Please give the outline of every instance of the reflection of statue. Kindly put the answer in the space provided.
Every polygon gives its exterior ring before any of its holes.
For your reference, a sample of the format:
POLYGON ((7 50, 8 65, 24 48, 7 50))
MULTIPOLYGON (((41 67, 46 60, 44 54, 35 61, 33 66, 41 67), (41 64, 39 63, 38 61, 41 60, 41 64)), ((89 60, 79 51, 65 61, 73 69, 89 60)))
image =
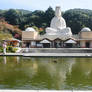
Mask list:
POLYGON ((67 39, 71 37, 72 35, 71 29, 69 28, 70 27, 66 28, 66 23, 63 17, 61 17, 61 10, 59 6, 57 8, 56 6, 55 14, 54 18, 51 20, 51 24, 50 27, 46 28, 46 34, 49 35, 59 35, 63 38, 61 39, 67 39))
MULTIPOLYGON (((72 68, 75 63, 75 59, 71 58, 73 59, 68 59, 70 58, 66 59, 62 58, 57 58, 57 65, 56 63, 52 64, 54 63, 48 63, 48 65, 44 64, 49 67, 46 67, 49 74, 50 74, 51 78, 51 79, 55 79, 53 81, 54 84, 55 82, 55 88, 59 89, 63 89, 64 88, 66 84, 65 83, 67 76, 67 74, 71 74, 72 68)), ((52 61, 52 60, 51 59, 51 61, 52 61)))

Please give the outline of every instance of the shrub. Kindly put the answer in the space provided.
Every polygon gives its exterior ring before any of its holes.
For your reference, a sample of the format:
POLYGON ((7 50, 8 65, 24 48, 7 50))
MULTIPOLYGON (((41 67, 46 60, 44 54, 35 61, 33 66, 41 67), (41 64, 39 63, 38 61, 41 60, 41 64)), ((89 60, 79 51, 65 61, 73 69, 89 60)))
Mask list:
POLYGON ((3 48, 1 46, 0 48, 0 53, 4 52, 3 51, 3 48))
MULTIPOLYGON (((17 50, 18 49, 11 46, 7 46, 6 51, 6 52, 10 53, 9 52, 15 53, 17 50)), ((0 46, 0 53, 3 53, 3 47, 0 46)))
POLYGON ((7 46, 7 50, 6 48, 7 52, 11 52, 15 53, 17 50, 18 49, 11 46, 7 46))

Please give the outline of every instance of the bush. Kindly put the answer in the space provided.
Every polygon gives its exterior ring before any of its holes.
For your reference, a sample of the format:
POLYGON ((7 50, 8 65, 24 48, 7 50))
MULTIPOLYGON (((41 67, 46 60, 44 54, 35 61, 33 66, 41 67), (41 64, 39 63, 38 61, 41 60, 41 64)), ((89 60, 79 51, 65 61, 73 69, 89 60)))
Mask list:
POLYGON ((6 48, 7 52, 11 52, 15 53, 17 50, 18 49, 11 46, 7 46, 7 50, 6 48))
MULTIPOLYGON (((7 46, 6 50, 9 54, 9 52, 15 53, 17 50, 18 49, 11 46, 7 46)), ((0 53, 3 53, 3 47, 0 47, 0 53)))
POLYGON ((3 51, 3 47, 0 47, 0 53, 4 52, 3 51))

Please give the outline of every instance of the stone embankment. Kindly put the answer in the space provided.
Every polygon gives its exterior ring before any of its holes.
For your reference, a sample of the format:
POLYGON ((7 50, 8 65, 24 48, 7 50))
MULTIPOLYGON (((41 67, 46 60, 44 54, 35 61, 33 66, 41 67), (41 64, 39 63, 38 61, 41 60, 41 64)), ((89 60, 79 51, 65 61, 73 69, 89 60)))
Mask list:
POLYGON ((32 57, 92 57, 92 49, 90 48, 22 48, 20 52, 16 53, 12 53, 0 54, 0 56, 17 56, 32 57))

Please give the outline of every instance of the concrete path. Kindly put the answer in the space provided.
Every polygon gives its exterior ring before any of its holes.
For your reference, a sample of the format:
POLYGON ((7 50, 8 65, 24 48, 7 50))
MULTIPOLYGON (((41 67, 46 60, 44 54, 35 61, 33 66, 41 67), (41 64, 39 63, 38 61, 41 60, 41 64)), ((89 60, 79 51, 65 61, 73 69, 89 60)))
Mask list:
POLYGON ((28 57, 28 56, 35 57, 92 57, 92 53, 25 53, 27 54, 23 54, 23 56, 28 57))
POLYGON ((0 56, 23 56, 23 54, 21 53, 9 53, 3 54, 4 53, 0 54, 0 56))
POLYGON ((31 57, 92 57, 92 53, 7 53, 5 54, 0 54, 0 56, 18 56, 31 57))
POLYGON ((18 49, 22 51, 15 53, 7 53, 5 54, 1 53, 0 56, 17 56, 32 57, 92 57, 92 48, 20 48, 22 49, 18 49), (25 51, 28 50, 27 52, 22 52, 25 51))

